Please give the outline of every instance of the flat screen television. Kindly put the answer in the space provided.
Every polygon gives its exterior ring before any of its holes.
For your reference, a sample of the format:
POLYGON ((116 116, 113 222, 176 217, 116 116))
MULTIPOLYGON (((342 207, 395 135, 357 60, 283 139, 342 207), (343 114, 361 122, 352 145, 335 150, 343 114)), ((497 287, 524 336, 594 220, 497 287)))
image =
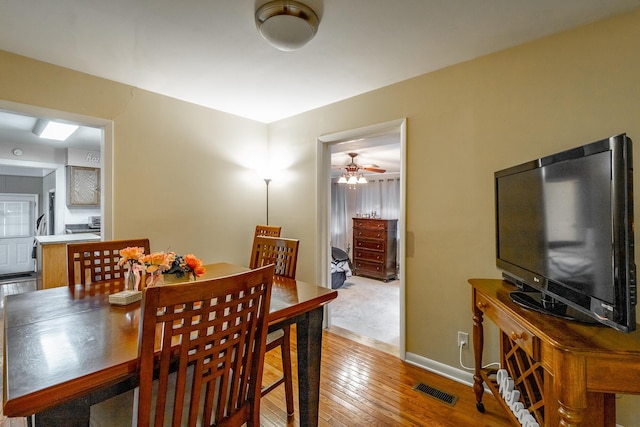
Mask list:
POLYGON ((632 141, 625 133, 495 172, 496 244, 496 266, 502 270, 504 279, 516 284, 520 288, 510 294, 515 302, 531 309, 586 323, 600 323, 624 332, 636 330, 636 280, 634 254, 632 151, 632 141))

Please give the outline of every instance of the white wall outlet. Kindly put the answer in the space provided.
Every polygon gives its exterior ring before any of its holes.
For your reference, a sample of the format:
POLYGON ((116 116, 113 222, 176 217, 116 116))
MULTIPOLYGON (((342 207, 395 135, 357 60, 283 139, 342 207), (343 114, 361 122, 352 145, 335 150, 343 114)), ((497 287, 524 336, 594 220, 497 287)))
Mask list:
POLYGON ((458 332, 458 347, 462 347, 465 348, 468 346, 469 338, 469 334, 465 332, 459 331, 458 332))

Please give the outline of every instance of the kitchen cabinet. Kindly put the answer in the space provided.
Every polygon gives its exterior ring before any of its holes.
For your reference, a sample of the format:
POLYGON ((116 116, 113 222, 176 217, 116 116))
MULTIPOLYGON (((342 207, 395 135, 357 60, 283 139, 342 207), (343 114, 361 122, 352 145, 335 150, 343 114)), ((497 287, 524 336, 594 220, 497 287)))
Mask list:
POLYGON ((67 206, 100 206, 100 168, 73 166, 67 166, 67 179, 68 183, 67 196, 67 206))
POLYGON ((354 250, 353 257, 353 271, 355 275, 365 276, 386 281, 397 278, 397 263, 396 259, 397 245, 396 241, 397 227, 397 219, 385 219, 353 218, 353 246, 354 250))
POLYGON ((100 241, 100 236, 90 233, 85 233, 81 234, 73 234, 40 236, 36 236, 37 248, 37 289, 45 289, 67 285, 67 243, 73 243, 95 241, 100 241))

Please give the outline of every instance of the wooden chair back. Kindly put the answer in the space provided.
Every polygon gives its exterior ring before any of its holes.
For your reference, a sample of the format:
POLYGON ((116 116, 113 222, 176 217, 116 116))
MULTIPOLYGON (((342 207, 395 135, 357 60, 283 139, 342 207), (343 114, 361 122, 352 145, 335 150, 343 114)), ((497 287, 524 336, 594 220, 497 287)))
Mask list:
POLYGON ((259 426, 261 384, 265 353, 270 299, 273 277, 273 265, 235 275, 189 283, 146 288, 141 308, 142 324, 140 339, 140 378, 138 408, 138 426, 148 426, 153 418, 155 426, 164 425, 164 418, 171 419, 172 425, 193 426, 197 425, 239 426, 246 422, 248 426, 259 426), (170 381, 169 375, 175 376, 175 381, 170 381))
POLYGON ((254 269, 271 264, 275 264, 275 275, 288 278, 295 279, 298 252, 299 240, 295 239, 277 237, 261 236, 256 236, 254 240, 250 262, 250 268, 254 269))
POLYGON ((67 245, 67 269, 68 285, 73 286, 77 284, 85 285, 106 280, 124 278, 126 268, 118 264, 120 259, 119 251, 127 247, 143 247, 146 255, 150 253, 150 246, 149 239, 132 239, 128 240, 119 240, 92 242, 74 243, 67 245))
POLYGON ((260 225, 256 225, 255 233, 254 237, 261 236, 263 236, 280 237, 281 229, 281 227, 279 226, 260 225))

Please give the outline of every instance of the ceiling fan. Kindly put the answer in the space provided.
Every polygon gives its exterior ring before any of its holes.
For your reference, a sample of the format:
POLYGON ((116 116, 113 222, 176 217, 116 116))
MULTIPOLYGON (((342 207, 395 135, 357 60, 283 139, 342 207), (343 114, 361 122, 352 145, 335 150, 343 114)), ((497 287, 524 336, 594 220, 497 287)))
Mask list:
POLYGON ((359 170, 365 170, 370 172, 381 173, 387 172, 385 171, 387 170, 379 168, 379 166, 374 164, 363 165, 359 165, 354 162, 354 159, 359 155, 356 153, 347 153, 351 158, 351 162, 346 165, 332 165, 332 168, 337 168, 341 169, 343 168, 349 173, 353 174, 357 174, 359 170))
POLYGON ((367 183, 366 179, 361 171, 365 171, 379 173, 383 173, 387 170, 377 167, 379 166, 374 164, 364 165, 357 165, 354 160, 358 153, 347 153, 351 158, 350 164, 344 165, 332 165, 333 168, 345 169, 346 172, 341 175, 337 183, 346 183, 350 184, 363 183, 367 183))

